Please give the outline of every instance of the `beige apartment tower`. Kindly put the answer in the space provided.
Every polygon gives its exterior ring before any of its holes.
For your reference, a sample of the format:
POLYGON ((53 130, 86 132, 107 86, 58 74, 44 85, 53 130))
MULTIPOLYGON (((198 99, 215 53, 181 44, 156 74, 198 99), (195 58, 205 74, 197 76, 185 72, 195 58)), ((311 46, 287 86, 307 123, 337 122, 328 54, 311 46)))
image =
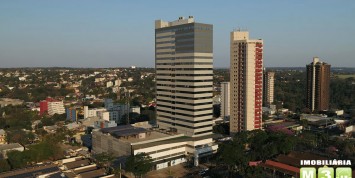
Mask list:
POLYGON ((231 32, 230 47, 230 90, 231 94, 230 107, 230 130, 231 134, 241 131, 247 130, 262 129, 262 113, 263 81, 263 40, 255 40, 249 39, 249 32, 239 30, 231 32))
POLYGON ((160 20, 155 21, 155 53, 157 100, 157 122, 160 128, 192 137, 197 137, 212 134, 212 120, 213 106, 212 102, 213 68, 213 26, 209 24, 197 23, 191 15, 188 19, 181 17, 177 20, 172 22, 167 22, 160 20))
POLYGON ((263 102, 265 107, 270 107, 271 103, 272 105, 274 101, 274 86, 275 76, 275 72, 267 71, 264 70, 264 73, 263 78, 264 76, 263 83, 263 102))

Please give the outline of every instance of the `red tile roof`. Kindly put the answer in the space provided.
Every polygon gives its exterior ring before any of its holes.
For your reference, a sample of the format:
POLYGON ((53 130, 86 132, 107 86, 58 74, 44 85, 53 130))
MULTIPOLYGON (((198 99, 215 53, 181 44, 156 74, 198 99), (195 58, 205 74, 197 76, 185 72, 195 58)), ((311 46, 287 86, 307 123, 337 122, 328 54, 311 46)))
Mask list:
POLYGON ((289 165, 278 162, 277 162, 270 160, 266 160, 265 165, 270 166, 277 168, 283 169, 289 171, 296 173, 299 173, 300 172, 300 168, 295 167, 293 166, 289 166, 289 165))

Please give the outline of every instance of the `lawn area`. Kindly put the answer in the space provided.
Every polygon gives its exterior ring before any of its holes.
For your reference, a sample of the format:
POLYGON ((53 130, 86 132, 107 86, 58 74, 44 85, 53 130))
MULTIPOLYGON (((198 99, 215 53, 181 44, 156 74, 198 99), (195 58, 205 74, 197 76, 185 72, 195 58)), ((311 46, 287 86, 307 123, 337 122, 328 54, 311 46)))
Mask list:
POLYGON ((351 77, 355 78, 355 74, 336 74, 338 75, 334 75, 341 79, 351 78, 351 77))

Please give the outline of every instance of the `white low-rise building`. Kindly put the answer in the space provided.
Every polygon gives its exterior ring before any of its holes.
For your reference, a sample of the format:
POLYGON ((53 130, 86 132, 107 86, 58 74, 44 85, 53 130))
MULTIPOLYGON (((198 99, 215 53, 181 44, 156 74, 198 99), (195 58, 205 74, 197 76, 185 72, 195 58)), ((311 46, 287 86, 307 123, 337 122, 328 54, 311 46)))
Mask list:
POLYGON ((119 87, 121 85, 121 81, 122 80, 119 79, 115 80, 115 81, 114 85, 119 87))
POLYGON ((355 132, 355 126, 353 125, 349 126, 345 128, 345 133, 351 133, 355 132))
POLYGON ((99 111, 100 112, 97 112, 99 117, 101 117, 99 118, 106 121, 110 121, 110 112, 106 111, 99 111))
POLYGON ((108 88, 113 86, 113 82, 112 81, 108 81, 107 83, 106 81, 106 87, 108 88))
POLYGON ((188 161, 189 159, 194 162, 197 167, 200 158, 209 156, 216 152, 218 145, 213 142, 211 134, 209 135, 198 137, 189 137, 182 134, 172 133, 168 131, 146 129, 139 127, 135 127, 128 125, 114 127, 94 130, 92 134, 93 149, 93 153, 99 153, 106 152, 111 153, 115 156, 123 158, 140 153, 147 153, 153 160, 154 169, 161 169, 166 167, 176 165, 188 161))
POLYGON ((132 113, 136 113, 141 114, 141 110, 139 106, 132 106, 134 107, 130 107, 130 112, 132 113))
POLYGON ((99 116, 99 112, 103 112, 107 111, 106 108, 95 108, 89 109, 88 106, 84 106, 84 119, 88 119, 87 118, 99 116))
POLYGON ((18 99, 4 98, 0 98, 0 107, 4 107, 10 105, 16 106, 17 105, 21 105, 25 102, 22 100, 18 99))
POLYGON ((101 82, 105 80, 106 79, 102 77, 100 78, 95 78, 95 82, 98 83, 96 82, 101 82))

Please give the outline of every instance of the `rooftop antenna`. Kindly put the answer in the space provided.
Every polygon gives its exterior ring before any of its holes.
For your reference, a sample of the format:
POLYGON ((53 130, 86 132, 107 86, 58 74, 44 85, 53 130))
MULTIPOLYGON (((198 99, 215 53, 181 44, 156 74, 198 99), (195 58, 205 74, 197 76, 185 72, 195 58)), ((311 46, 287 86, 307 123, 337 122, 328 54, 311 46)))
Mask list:
POLYGON ((237 31, 240 32, 240 30, 241 32, 240 27, 236 27, 238 28, 234 28, 233 31, 237 31))

